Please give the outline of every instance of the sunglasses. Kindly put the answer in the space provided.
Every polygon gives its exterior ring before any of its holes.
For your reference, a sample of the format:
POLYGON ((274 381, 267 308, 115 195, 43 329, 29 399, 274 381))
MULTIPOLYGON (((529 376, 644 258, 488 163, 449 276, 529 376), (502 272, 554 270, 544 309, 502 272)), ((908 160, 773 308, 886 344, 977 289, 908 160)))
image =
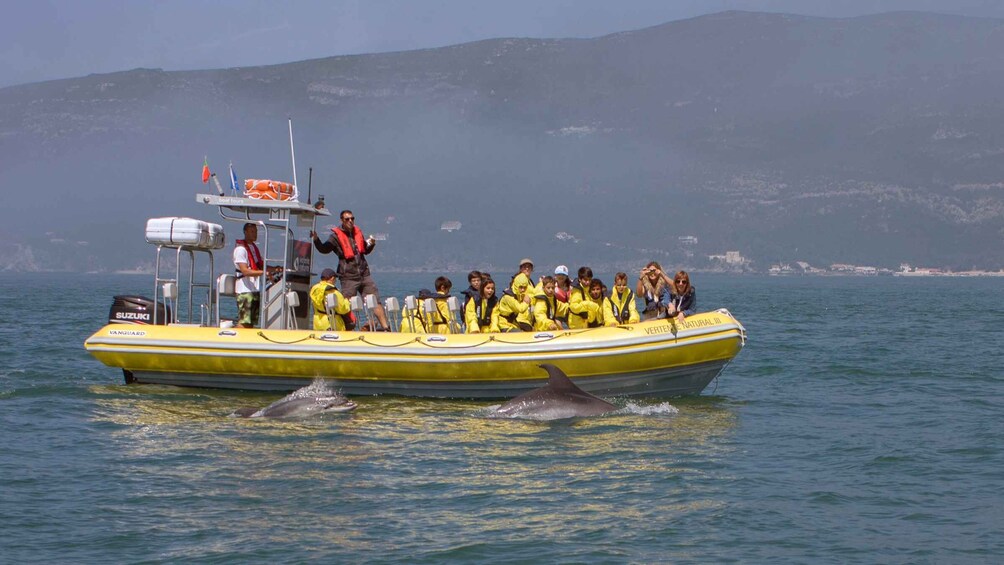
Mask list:
POLYGON ((341 219, 344 221, 354 221, 354 217, 345 217, 341 219))
POLYGON ((675 282, 678 284, 689 284, 689 281, 684 279, 677 279, 675 282))

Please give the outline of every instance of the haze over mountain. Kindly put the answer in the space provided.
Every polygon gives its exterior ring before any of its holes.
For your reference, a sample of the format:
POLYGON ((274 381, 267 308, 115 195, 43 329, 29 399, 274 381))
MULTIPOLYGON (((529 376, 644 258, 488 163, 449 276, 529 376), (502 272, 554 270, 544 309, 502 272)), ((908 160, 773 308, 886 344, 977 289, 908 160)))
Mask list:
POLYGON ((352 208, 366 232, 386 232, 375 267, 465 268, 493 264, 508 268, 526 254, 543 263, 592 264, 635 263, 655 257, 675 264, 697 264, 704 255, 737 249, 763 267, 772 261, 846 262, 895 267, 901 261, 959 268, 1004 266, 1004 99, 1004 20, 905 12, 841 19, 740 12, 726 12, 588 40, 498 39, 428 50, 319 59, 273 66, 182 72, 139 69, 0 89, 0 166, 12 205, 1 231, 0 268, 123 268, 153 256, 141 230, 150 216, 189 215, 212 220, 212 210, 194 203, 194 193, 212 191, 198 180, 204 154, 223 177, 230 159, 241 177, 291 179, 286 118, 293 117, 300 187, 306 193, 308 165, 314 167, 313 194, 324 194, 330 209, 352 208), (461 220, 463 229, 450 233, 438 229, 444 220, 461 220), (694 235, 699 243, 681 248, 678 237, 694 235), (565 231, 579 241, 557 239, 565 231))

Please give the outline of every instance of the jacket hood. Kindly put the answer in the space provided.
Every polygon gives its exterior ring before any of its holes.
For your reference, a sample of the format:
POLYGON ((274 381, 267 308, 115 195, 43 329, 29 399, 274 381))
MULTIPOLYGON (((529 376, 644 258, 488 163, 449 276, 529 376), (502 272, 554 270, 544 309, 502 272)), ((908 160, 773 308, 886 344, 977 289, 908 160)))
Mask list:
POLYGON ((534 286, 527 275, 521 272, 516 275, 513 280, 510 289, 512 293, 517 295, 519 294, 518 287, 526 284, 527 289, 526 292, 530 292, 530 291, 534 286))

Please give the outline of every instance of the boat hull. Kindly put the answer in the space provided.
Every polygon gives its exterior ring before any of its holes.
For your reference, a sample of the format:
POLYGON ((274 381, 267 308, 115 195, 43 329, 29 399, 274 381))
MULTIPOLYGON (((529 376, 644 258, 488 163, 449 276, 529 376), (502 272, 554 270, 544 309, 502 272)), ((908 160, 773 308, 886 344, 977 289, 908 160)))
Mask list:
POLYGON ((85 341, 85 348, 106 365, 123 369, 129 382, 230 389, 282 391, 300 388, 316 378, 323 378, 349 395, 389 394, 433 398, 509 398, 546 384, 546 375, 537 365, 550 362, 563 369, 578 386, 591 393, 609 396, 675 396, 699 394, 740 351, 745 342, 745 329, 725 310, 694 315, 684 322, 661 320, 621 326, 577 331, 447 336, 400 333, 324 332, 165 326, 107 325, 85 341))

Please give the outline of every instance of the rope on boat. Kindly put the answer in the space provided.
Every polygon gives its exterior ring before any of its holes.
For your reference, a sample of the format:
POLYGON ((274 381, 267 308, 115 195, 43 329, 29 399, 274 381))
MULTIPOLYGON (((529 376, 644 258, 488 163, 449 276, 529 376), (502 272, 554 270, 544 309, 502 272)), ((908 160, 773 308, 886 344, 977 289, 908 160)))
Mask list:
MULTIPOLYGON (((421 342, 421 338, 410 339, 398 344, 384 344, 376 343, 371 341, 367 341, 364 336, 359 336, 356 340, 360 341, 369 345, 384 348, 395 348, 404 346, 416 342, 421 342)), ((354 341, 352 340, 346 340, 349 341, 354 341)))
POLYGON ((733 320, 737 324, 741 342, 741 346, 745 346, 747 339, 747 332, 745 328, 731 313, 728 309, 724 308, 720 308, 715 311, 727 316, 733 320))
POLYGON ((415 340, 428 347, 436 349, 467 349, 481 346, 495 340, 494 336, 489 336, 486 340, 480 343, 461 346, 457 345, 438 345, 431 342, 424 341, 419 338, 415 340))
POLYGON ((294 344, 302 342, 310 339, 314 337, 314 334, 310 334, 306 337, 299 339, 287 342, 279 341, 272 339, 265 335, 264 331, 258 331, 257 335, 263 339, 269 342, 277 344, 286 345, 294 344))
MULTIPOLYGON (((550 336, 552 337, 544 338, 536 339, 532 342, 520 341, 522 342, 512 341, 507 341, 503 339, 495 338, 494 335, 492 340, 503 344, 512 345, 526 345, 530 343, 535 343, 546 342, 562 337, 569 335, 568 331, 550 336)), ((510 332, 513 333, 522 333, 520 332, 510 332)))

